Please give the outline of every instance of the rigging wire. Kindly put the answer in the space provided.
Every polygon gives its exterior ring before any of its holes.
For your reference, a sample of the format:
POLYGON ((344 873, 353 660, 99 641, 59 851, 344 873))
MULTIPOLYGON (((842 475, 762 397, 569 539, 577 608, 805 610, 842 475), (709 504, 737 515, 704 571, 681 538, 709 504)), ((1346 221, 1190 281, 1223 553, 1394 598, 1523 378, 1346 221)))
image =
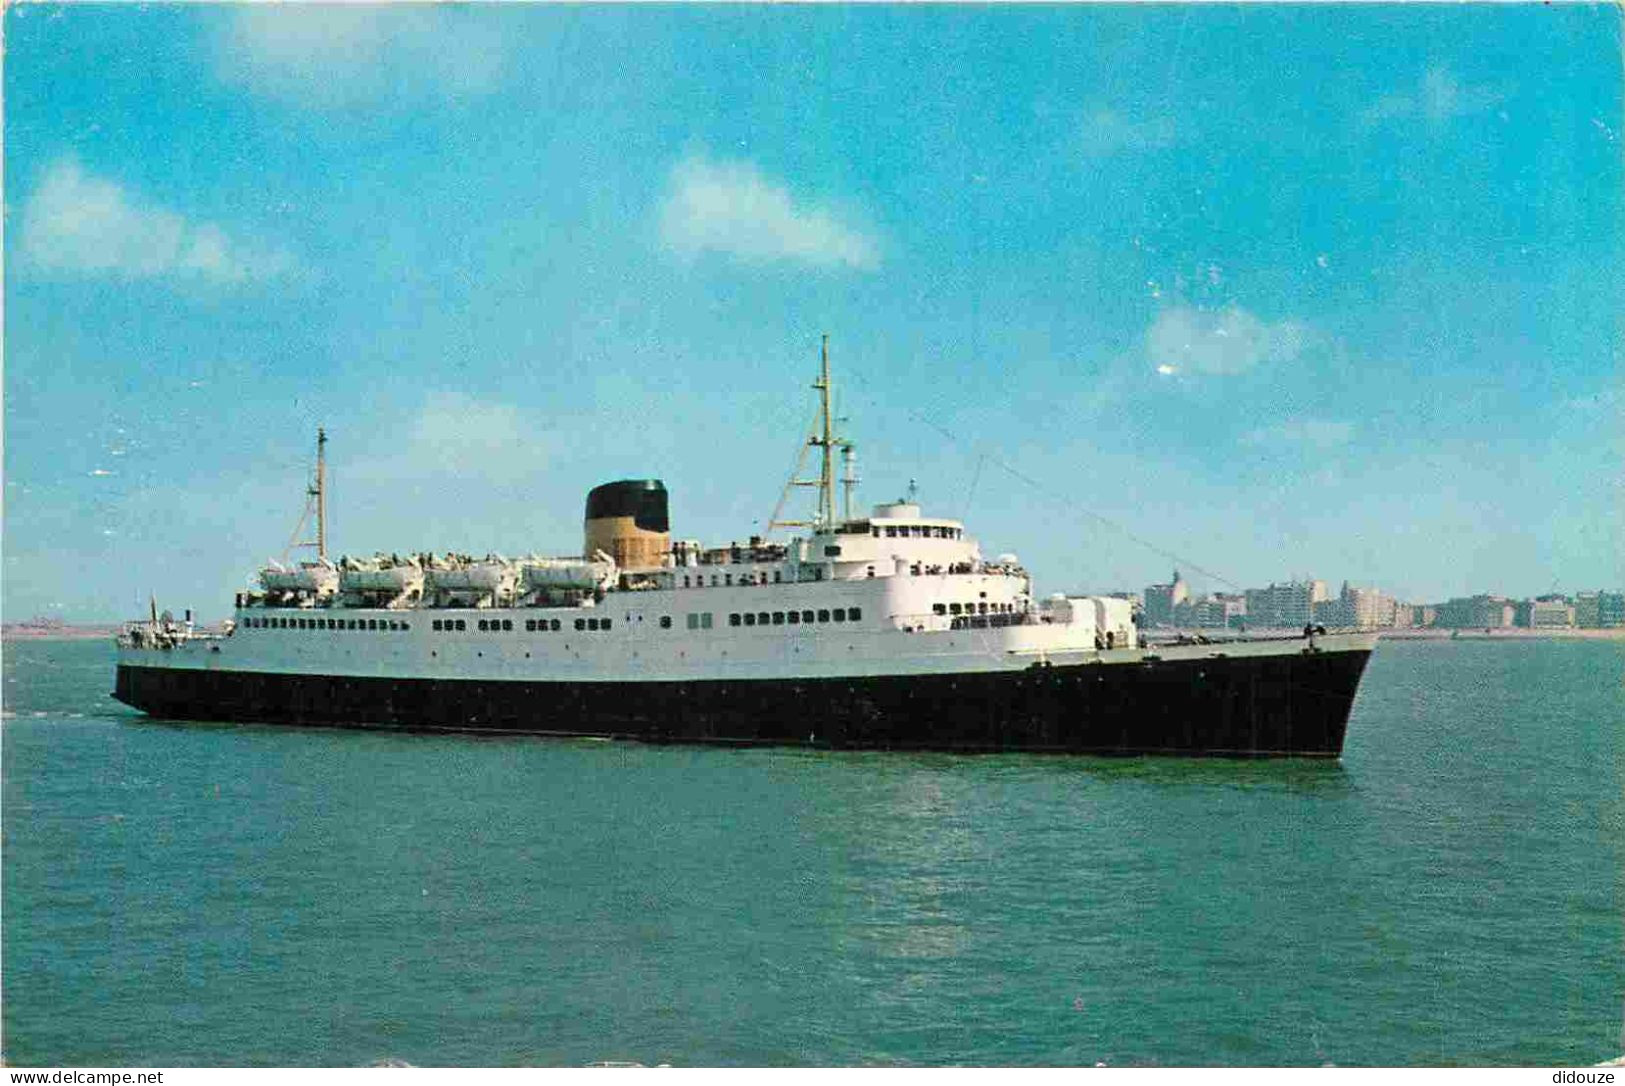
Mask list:
MULTIPOLYGON (((1059 506, 1089 519, 1117 533, 1150 551, 1180 566, 1239 592, 1245 591, 1237 582, 1184 556, 1155 544, 1109 518, 1066 501, 1060 494, 996 456, 984 451, 980 454, 977 470, 979 476, 983 459, 989 462, 1059 506)), ((953 432, 912 408, 905 408, 910 417, 940 434, 956 447, 967 453, 975 451, 953 432)), ((850 379, 867 388, 869 382, 856 375, 850 379)), ((866 395, 871 405, 880 406, 872 395, 866 395)))

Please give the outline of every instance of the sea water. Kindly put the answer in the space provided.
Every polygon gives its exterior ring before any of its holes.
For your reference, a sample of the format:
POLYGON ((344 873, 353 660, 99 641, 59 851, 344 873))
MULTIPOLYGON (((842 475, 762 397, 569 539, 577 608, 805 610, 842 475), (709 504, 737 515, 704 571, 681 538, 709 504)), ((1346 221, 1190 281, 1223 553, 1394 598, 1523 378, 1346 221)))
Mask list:
POLYGON ((1381 643, 1366 673, 1340 762, 838 753, 164 723, 111 702, 113 655, 108 643, 18 643, 5 645, 3 751, 3 1058, 10 1065, 524 1065, 628 1061, 682 1065, 1338 1065, 1587 1064, 1620 1055, 1625 983, 1625 642, 1381 643))

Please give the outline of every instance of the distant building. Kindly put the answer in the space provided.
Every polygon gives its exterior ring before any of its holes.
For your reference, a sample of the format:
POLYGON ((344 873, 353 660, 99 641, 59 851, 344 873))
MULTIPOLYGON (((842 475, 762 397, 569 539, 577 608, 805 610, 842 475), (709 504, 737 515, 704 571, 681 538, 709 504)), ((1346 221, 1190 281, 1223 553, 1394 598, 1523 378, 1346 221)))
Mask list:
POLYGON ((1625 628, 1625 593, 1602 591, 1585 591, 1576 594, 1573 601, 1575 612, 1575 625, 1582 628, 1625 628))
POLYGON ((1189 599, 1189 588, 1176 568, 1171 583, 1151 585, 1145 589, 1144 614, 1148 625, 1159 626, 1171 626, 1176 624, 1175 609, 1189 599))
POLYGON ((1512 602, 1501 596, 1480 595, 1472 597, 1453 599, 1438 605, 1434 625, 1447 628, 1510 628, 1513 624, 1515 608, 1512 602))
POLYGON ((1395 623, 1396 605, 1394 599, 1375 589, 1351 587, 1345 580, 1337 599, 1314 604, 1315 622, 1329 627, 1371 629, 1392 627, 1395 623))
POLYGON ((1317 595, 1325 598, 1325 582, 1311 581, 1307 582, 1290 582, 1278 585, 1273 583, 1265 589, 1246 589, 1245 604, 1248 626, 1256 628, 1282 627, 1296 629, 1310 624, 1317 595))
POLYGON ((1515 606, 1514 622, 1517 626, 1536 629, 1543 628, 1566 628, 1574 625, 1575 608, 1563 596, 1544 596, 1537 599, 1518 602, 1515 606))
POLYGON ((1215 594, 1195 602, 1192 606, 1192 625, 1203 628, 1235 628, 1243 624, 1247 616, 1246 597, 1239 595, 1215 594))

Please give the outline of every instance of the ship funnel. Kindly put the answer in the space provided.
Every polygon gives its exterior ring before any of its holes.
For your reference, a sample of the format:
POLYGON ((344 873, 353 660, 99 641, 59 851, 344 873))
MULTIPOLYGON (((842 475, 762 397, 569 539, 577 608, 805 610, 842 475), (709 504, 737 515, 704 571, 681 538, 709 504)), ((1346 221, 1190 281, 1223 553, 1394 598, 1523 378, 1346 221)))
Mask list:
POLYGON ((589 492, 586 502, 583 554, 589 557, 601 550, 610 555, 622 570, 659 569, 670 549, 667 491, 662 481, 655 479, 617 481, 599 485, 589 492))

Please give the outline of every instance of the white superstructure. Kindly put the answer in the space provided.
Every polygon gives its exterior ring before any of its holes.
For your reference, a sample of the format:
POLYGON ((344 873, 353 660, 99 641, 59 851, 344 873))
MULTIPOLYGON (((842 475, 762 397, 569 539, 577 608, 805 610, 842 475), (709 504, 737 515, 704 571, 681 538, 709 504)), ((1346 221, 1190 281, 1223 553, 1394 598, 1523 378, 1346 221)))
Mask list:
POLYGON ((330 560, 325 549, 325 433, 321 434, 310 509, 316 516, 316 559, 294 566, 274 564, 260 573, 260 591, 240 594, 226 637, 183 636, 150 623, 131 630, 124 647, 131 653, 170 653, 170 665, 362 676, 505 678, 611 681, 900 674, 1020 669, 1039 659, 1126 658, 1138 649, 1130 602, 1107 597, 1034 598, 1030 576, 1012 554, 988 560, 959 520, 929 515, 912 498, 876 505, 867 516, 852 517, 852 443, 833 434, 827 345, 819 381, 820 423, 805 445, 823 451, 818 491, 817 515, 810 521, 771 521, 805 529, 785 543, 752 540, 709 547, 665 535, 665 488, 655 479, 607 484, 589 497, 586 556, 504 558, 416 553, 330 560), (845 516, 835 514, 833 453, 838 448, 847 456, 845 516), (656 498, 658 532, 614 503, 656 498), (593 508, 598 491, 612 491, 600 509, 593 508))

